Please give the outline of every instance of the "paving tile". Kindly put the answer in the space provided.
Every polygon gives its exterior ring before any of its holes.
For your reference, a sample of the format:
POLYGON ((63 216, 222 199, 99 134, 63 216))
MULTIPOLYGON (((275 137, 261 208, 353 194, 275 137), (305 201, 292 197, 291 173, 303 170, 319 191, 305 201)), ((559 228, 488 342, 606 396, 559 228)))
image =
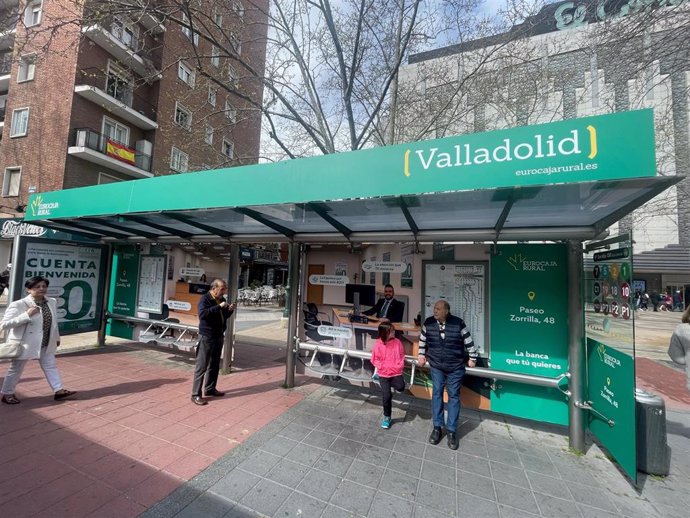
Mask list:
POLYGON ((281 506, 275 514, 275 516, 286 517, 313 518, 319 518, 327 505, 327 503, 303 494, 294 492, 287 499, 281 506))
POLYGON ((470 455, 484 458, 488 458, 488 449, 484 443, 472 440, 461 439, 459 442, 458 454, 463 453, 470 455))
POLYGON ((240 500, 241 504, 245 505, 251 509, 267 515, 273 515, 286 500, 292 492, 292 490, 269 480, 262 480, 257 484, 240 500))
POLYGON ((411 518, 414 513, 414 503, 411 501, 395 497, 385 493, 377 492, 375 496, 370 509, 368 515, 374 517, 399 518, 411 518))
POLYGON ((460 470, 484 476, 491 476, 491 472, 488 461, 486 459, 458 452, 456 455, 457 467, 460 470))
POLYGON ((456 484, 456 472, 455 468, 426 460, 423 460, 420 477, 423 481, 430 482, 445 486, 451 488, 455 488, 456 484))
POLYGON ((379 485, 379 490, 400 498, 411 500, 415 500, 419 483, 419 479, 395 471, 387 470, 384 473, 381 481, 379 485))
POLYGON ((355 459, 349 469, 345 476, 345 478, 362 485, 375 489, 377 488, 384 472, 384 468, 355 459))
POLYGON ((334 493, 331 499, 331 503, 337 506, 361 515, 367 515, 369 509, 375 494, 375 490, 371 488, 357 484, 348 480, 343 480, 334 493))
POLYGON ((306 474, 297 487, 297 491, 302 492, 321 500, 328 502, 339 485, 342 480, 342 478, 319 470, 312 469, 306 474))
POLYGON ((324 450, 316 447, 304 444, 298 444, 289 451, 284 457, 288 459, 305 465, 312 466, 321 458, 324 453, 324 450))
POLYGON ((119 518, 134 517, 138 516, 147 509, 143 506, 123 495, 120 495, 107 502, 87 516, 87 518, 119 518))
POLYGON ((519 487, 496 481, 494 483, 498 504, 505 504, 529 512, 535 512, 536 506, 536 501, 531 491, 519 487))
POLYGON ((415 518, 448 518, 449 514, 442 513, 436 510, 419 504, 414 505, 415 518))
POLYGON ((343 438, 344 437, 339 437, 329 446, 328 450, 342 455, 350 457, 355 458, 363 447, 364 445, 359 442, 343 438))
POLYGON ((571 494, 575 501, 586 505, 599 508, 611 512, 616 512, 617 508, 616 507, 608 496, 610 492, 600 489, 571 482, 567 484, 571 494))
POLYGON ((549 518, 581 518, 581 514, 575 502, 561 499, 537 493, 535 496, 541 512, 542 516, 549 518))
POLYGON ((560 477, 560 474, 554 465, 548 457, 537 457, 530 455, 520 455, 521 460, 523 467, 527 470, 538 473, 543 475, 547 475, 556 477, 560 477))
POLYGON ((322 515, 323 518, 359 518, 363 515, 356 514, 350 511, 341 508, 334 505, 327 505, 322 515))
POLYGON ((158 472, 130 489, 124 494, 141 505, 148 507, 161 500, 180 486, 184 481, 180 479, 163 472, 158 472))
POLYGON ((337 435, 317 430, 312 430, 302 441, 303 443, 323 449, 328 449, 329 446, 338 438, 337 435))
POLYGON ((448 466, 454 468, 456 467, 457 457, 456 452, 446 447, 441 447, 446 445, 445 438, 439 445, 426 444, 423 451, 424 459, 448 466))
POLYGON ((52 505, 49 511, 53 516, 74 517, 78 517, 85 516, 93 512, 118 496, 120 494, 114 489, 101 482, 95 481, 94 483, 81 490, 72 493, 66 498, 52 505))
POLYGON ((580 511, 583 518, 608 518, 619 517, 623 515, 611 513, 602 510, 598 508, 591 507, 578 503, 577 506, 580 511))
MULTIPOLYGON (((533 518, 541 515, 523 511, 519 509, 505 505, 498 505, 501 518, 533 518)), ((532 509, 536 512, 539 512, 536 508, 532 509)))
POLYGON ((299 442, 280 436, 276 435, 262 445, 261 450, 280 457, 287 455, 291 449, 298 445, 299 442))
POLYGON ((258 476, 253 474, 236 468, 225 475, 208 489, 209 492, 220 496, 238 503, 246 494, 250 490, 262 479, 258 476))
POLYGON ((522 465, 519 457, 516 451, 507 449, 494 447, 488 444, 487 443, 488 452, 488 456, 490 460, 513 466, 522 469, 522 465))
POLYGON ((195 452, 191 452, 177 459, 164 467, 164 471, 174 477, 180 478, 184 480, 189 480, 212 463, 214 459, 205 455, 195 452))
POLYGON ((460 491, 494 501, 496 500, 496 496, 494 488, 494 481, 490 478, 468 473, 469 472, 457 471, 457 477, 456 488, 460 491))
POLYGON ((373 445, 382 448, 393 450, 396 440, 396 436, 392 434, 387 434, 386 431, 375 431, 370 433, 366 440, 366 444, 373 445))
POLYGON ((528 481, 525 472, 523 469, 492 461, 490 464, 492 476, 495 480, 519 486, 527 489, 531 488, 528 481))
POLYGON ((387 465, 387 469, 392 470, 409 475, 415 478, 419 477, 421 471, 422 459, 417 457, 408 456, 397 452, 393 452, 390 457, 387 465))
POLYGON ((566 464, 560 463, 554 463, 561 478, 568 481, 590 486, 597 487, 599 484, 590 471, 585 467, 578 465, 575 463, 566 464))
POLYGON ((565 482, 560 479, 527 471, 526 474, 533 491, 558 498, 569 500, 573 498, 565 482))
POLYGON ((312 430, 311 429, 301 425, 293 423, 290 423, 283 428, 279 433, 281 436, 298 441, 302 441, 312 430))
POLYGON ((282 459, 264 476, 268 479, 288 487, 295 488, 310 469, 308 466, 285 459, 282 459))
POLYGON ((255 474, 262 477, 280 461, 280 457, 260 450, 258 450, 251 454, 249 458, 242 462, 238 467, 245 471, 255 474))
POLYGON ((464 492, 458 491, 457 494, 457 516, 464 518, 499 518, 499 514, 498 507, 495 501, 490 501, 464 492))
POLYGON ((365 442, 371 432, 369 430, 358 426, 347 425, 342 427, 339 435, 348 439, 360 442, 365 442))
POLYGON ((377 446, 365 445, 357 455, 356 459, 381 467, 386 467, 387 464, 392 452, 383 448, 375 447, 377 446))
POLYGON ((354 459, 350 457, 343 456, 327 450, 313 465, 313 467, 340 477, 344 476, 352 463, 354 459))
POLYGON ((420 445, 418 442, 407 439, 400 437, 398 437, 393 448, 393 451, 408 455, 413 455, 417 454, 420 450, 420 445))
POLYGON ((456 502, 456 491, 451 491, 446 487, 423 481, 420 482, 416 498, 416 502, 422 505, 436 510, 449 515, 455 516, 457 511, 456 502))

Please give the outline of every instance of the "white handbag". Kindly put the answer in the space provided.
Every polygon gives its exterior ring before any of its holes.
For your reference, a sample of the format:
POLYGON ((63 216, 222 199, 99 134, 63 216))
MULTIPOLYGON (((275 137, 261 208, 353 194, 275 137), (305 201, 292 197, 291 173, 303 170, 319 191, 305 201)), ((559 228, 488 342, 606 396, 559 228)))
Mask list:
POLYGON ((0 359, 12 359, 20 357, 22 353, 22 347, 19 341, 11 340, 13 341, 7 341, 3 343, 0 343, 0 359))

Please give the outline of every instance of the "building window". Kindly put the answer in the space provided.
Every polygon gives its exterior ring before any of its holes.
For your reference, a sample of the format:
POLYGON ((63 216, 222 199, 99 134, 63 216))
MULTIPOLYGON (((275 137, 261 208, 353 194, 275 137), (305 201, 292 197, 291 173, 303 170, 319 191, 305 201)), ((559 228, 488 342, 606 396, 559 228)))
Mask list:
POLYGON ((106 139, 110 139, 126 146, 129 146, 129 135, 130 131, 128 127, 104 116, 103 123, 103 128, 102 133, 106 139))
POLYGON ((208 103, 213 106, 215 107, 216 105, 217 93, 217 89, 211 86, 209 86, 208 93, 208 103))
POLYGON ((109 61, 106 82, 106 93, 125 104, 131 108, 133 96, 133 89, 131 85, 131 77, 125 70, 110 62, 109 61))
POLYGON ((18 196, 21 178, 21 167, 10 167, 5 169, 3 183, 2 192, 2 196, 8 197, 11 196, 18 196))
POLYGON ((116 18, 111 25, 111 34, 118 40, 126 46, 136 52, 139 50, 139 44, 138 31, 135 23, 129 20, 125 19, 116 18))
POLYGON ((241 55, 241 50, 242 45, 240 40, 236 34, 231 32, 229 35, 229 40, 232 47, 234 51, 237 55, 241 55))
POLYGON ((232 8, 234 12, 238 17, 239 19, 243 19, 245 10, 244 7, 241 2, 237 1, 236 0, 233 4, 232 8))
POLYGON ((185 36, 192 41, 195 46, 198 46, 199 42, 199 36, 198 32, 194 31, 189 27, 190 21, 186 14, 183 14, 183 18, 182 20, 183 24, 182 27, 182 31, 185 36))
POLYGON ((175 123, 180 126, 191 131, 192 115, 191 111, 186 108, 178 103, 176 103, 175 112, 175 123))
POLYGON ((237 112, 235 107, 230 103, 226 99, 225 106, 225 114, 228 119, 233 123, 235 123, 237 118, 237 112))
POLYGON ((239 76, 237 72, 237 71, 233 65, 229 64, 228 67, 228 80, 230 84, 231 87, 236 88, 237 88, 239 81, 239 76))
POLYGON ((41 23, 42 11, 42 0, 33 0, 28 3, 25 10, 24 15, 24 22, 26 27, 30 27, 38 25, 41 23))
POLYGON ((195 74, 191 68, 182 62, 180 61, 178 64, 178 77, 186 83, 193 88, 195 83, 195 74))
POLYGON ((214 10, 213 17, 214 22, 216 26, 221 27, 222 27, 223 20, 223 16, 216 10, 214 10))
POLYGON ((234 144, 230 141, 224 138, 223 140, 222 151, 223 155, 224 155, 228 158, 232 159, 233 158, 234 150, 234 144))
POLYGON ((214 45, 212 45, 211 56, 211 62, 213 66, 218 67, 220 66, 220 53, 218 47, 214 45))
POLYGON ((98 172, 98 183, 99 185, 103 184, 107 184, 119 182, 123 181, 121 179, 111 175, 102 172, 98 172))
POLYGON ((173 146, 171 151, 170 168, 173 170, 180 172, 187 172, 188 170, 189 156, 185 153, 177 148, 173 146))
POLYGON ((205 138, 205 142, 210 145, 213 145, 214 129, 211 125, 208 124, 206 125, 205 138))
POLYGON ((34 80, 35 73, 35 69, 36 55, 29 55, 25 56, 21 56, 18 67, 17 80, 18 83, 30 81, 34 80))
POLYGON ((29 109, 28 107, 13 110, 12 116, 10 133, 10 137, 19 137, 27 135, 28 131, 29 109))

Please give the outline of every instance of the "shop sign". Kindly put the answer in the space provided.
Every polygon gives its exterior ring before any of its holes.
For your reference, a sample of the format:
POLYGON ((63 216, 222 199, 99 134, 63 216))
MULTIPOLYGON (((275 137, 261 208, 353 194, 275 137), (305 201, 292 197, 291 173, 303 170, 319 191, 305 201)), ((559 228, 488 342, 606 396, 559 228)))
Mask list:
POLYGON ((205 270, 202 268, 198 268, 184 267, 179 270, 181 276, 190 277, 199 277, 205 273, 205 270))
POLYGON ((397 273, 401 273, 405 272, 407 268, 407 264, 403 262, 395 262, 373 261, 365 261, 362 265, 362 270, 366 272, 376 272, 397 273))
POLYGON ((349 283, 349 277, 342 275, 318 275, 314 274, 309 276, 309 283, 313 285, 338 286, 344 286, 349 283))
MULTIPOLYGON (((129 316, 136 316, 137 281, 139 274, 140 253, 135 246, 116 246, 113 252, 112 268, 108 306, 110 311, 117 314, 129 316)), ((133 339, 133 329, 131 325, 117 320, 110 320, 106 331, 107 335, 128 339, 133 339)))
POLYGON ((0 231, 0 237, 5 238, 13 238, 16 236, 30 236, 39 237, 44 235, 47 231, 47 229, 43 227, 27 223, 20 220, 8 219, 3 221, 0 231))
POLYGON ((319 325, 317 329, 319 334, 324 336, 328 336, 334 338, 350 339, 352 336, 352 332, 351 328, 336 326, 319 325))
POLYGON ((167 300, 166 303, 170 310, 179 311, 191 311, 191 303, 183 301, 171 300, 167 300))

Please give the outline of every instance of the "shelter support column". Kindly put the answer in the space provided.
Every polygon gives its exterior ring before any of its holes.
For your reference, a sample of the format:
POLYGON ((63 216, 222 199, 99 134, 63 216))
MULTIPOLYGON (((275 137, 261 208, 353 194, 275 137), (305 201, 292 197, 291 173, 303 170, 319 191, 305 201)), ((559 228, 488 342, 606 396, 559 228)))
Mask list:
MULTIPOLYGON (((226 331, 223 349, 221 371, 224 375, 230 373, 234 359, 235 328, 236 314, 236 310, 227 323, 226 331)), ((230 261, 228 277, 228 301, 237 303, 237 297, 239 281, 240 248, 238 244, 232 244, 230 247, 230 261)))
POLYGON ((296 345, 297 326, 299 313, 299 295, 301 283, 300 270, 300 264, 302 261, 302 253, 301 246, 297 243, 290 243, 289 254, 289 260, 288 297, 286 301, 289 317, 288 326, 286 354, 286 367, 285 388, 294 388, 296 345))
POLYGON ((112 279, 116 274, 116 272, 112 272, 113 258, 114 250, 112 246, 108 246, 108 256, 107 265, 105 271, 109 273, 108 277, 104 285, 102 304, 103 319, 101 318, 100 326, 97 333, 97 346, 101 347, 106 345, 106 334, 107 320, 105 317, 105 313, 108 309, 109 293, 112 279))
POLYGON ((582 276, 582 244, 577 241, 568 241, 568 271, 569 283, 568 287, 569 345, 568 353, 570 378, 569 421, 569 447, 583 453, 585 445, 585 411, 575 405, 584 400, 584 356, 583 333, 583 312, 581 292, 582 276))

